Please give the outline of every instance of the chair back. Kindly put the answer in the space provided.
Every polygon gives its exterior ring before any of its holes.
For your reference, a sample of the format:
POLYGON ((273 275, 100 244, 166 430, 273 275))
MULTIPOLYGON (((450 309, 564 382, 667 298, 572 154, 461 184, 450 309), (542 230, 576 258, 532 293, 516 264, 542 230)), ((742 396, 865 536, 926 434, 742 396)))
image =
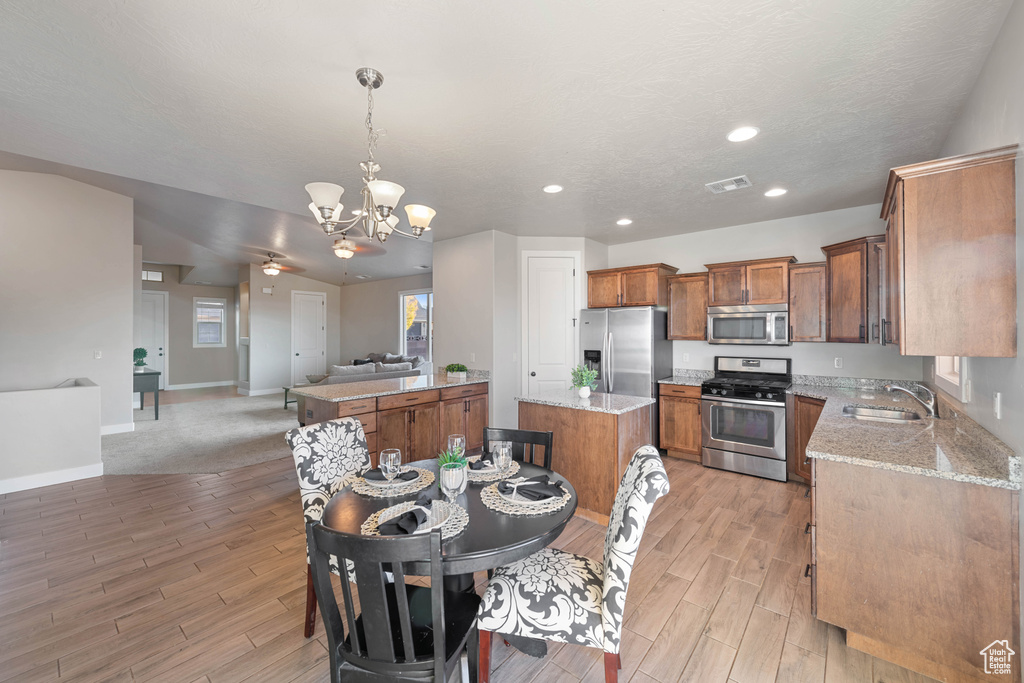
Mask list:
POLYGON ((490 453, 492 441, 512 441, 512 456, 514 460, 530 462, 551 469, 552 457, 553 432, 547 432, 524 430, 502 429, 486 427, 484 431, 484 453, 490 453), (538 446, 543 448, 542 456, 535 451, 538 446), (542 458, 541 462, 537 461, 542 458))
POLYGON ((370 466, 370 456, 363 428, 359 420, 352 416, 293 429, 286 433, 285 438, 292 451, 298 477, 304 516, 307 523, 320 521, 324 508, 334 494, 346 485, 350 479, 370 466))
POLYGON ((429 533, 404 536, 361 536, 334 531, 317 523, 307 525, 307 543, 311 553, 315 591, 328 636, 332 676, 336 681, 342 660, 358 668, 392 678, 434 675, 434 681, 444 681, 446 628, 443 586, 440 528, 429 533), (354 598, 352 584, 345 576, 340 582, 344 606, 344 617, 339 607, 329 565, 331 555, 350 562, 358 579, 354 598), (431 565, 430 588, 406 585, 404 563, 428 559, 431 565))
POLYGON ((669 492, 670 486, 666 471, 658 451, 653 445, 644 445, 636 451, 623 474, 609 520, 604 549, 604 572, 602 606, 602 618, 606 652, 618 654, 621 635, 622 617, 630 575, 641 539, 655 501, 669 492))

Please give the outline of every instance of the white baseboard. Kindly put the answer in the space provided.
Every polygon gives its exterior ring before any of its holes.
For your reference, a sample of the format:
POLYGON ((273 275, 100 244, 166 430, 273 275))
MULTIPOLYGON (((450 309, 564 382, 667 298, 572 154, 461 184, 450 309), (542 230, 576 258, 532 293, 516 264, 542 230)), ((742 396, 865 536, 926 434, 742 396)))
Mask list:
POLYGON ((180 384, 174 385, 167 385, 164 390, 171 390, 194 389, 230 386, 234 386, 238 383, 233 380, 226 380, 224 381, 180 384))
MULTIPOLYGON (((135 409, 140 409, 141 407, 141 402, 139 397, 138 394, 135 394, 133 400, 132 408, 135 409)), ((152 398, 150 402, 152 403, 152 398)))
POLYGON ((126 423, 101 426, 100 431, 101 436, 106 435, 129 432, 134 432, 134 422, 126 423))
POLYGON ((239 393, 248 396, 259 396, 277 394, 281 394, 285 391, 283 388, 273 389, 266 389, 256 390, 239 388, 239 393))
POLYGON ((0 494, 3 494, 78 480, 95 477, 103 475, 103 463, 96 464, 37 474, 0 480, 0 494))

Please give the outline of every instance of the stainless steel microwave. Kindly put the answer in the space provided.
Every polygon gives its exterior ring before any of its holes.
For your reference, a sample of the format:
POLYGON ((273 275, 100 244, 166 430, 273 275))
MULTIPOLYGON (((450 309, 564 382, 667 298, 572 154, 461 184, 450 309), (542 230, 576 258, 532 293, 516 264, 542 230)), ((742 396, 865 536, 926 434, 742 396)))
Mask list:
POLYGON ((707 325, 708 342, 714 344, 781 345, 790 345, 789 330, 788 305, 746 305, 744 306, 731 306, 709 307, 707 325))

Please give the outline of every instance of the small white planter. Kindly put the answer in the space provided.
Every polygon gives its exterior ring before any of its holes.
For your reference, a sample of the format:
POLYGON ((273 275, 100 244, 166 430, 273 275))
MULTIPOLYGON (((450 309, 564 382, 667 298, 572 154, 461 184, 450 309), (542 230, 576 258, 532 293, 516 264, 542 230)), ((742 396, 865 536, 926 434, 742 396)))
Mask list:
POLYGON ((142 373, 146 371, 148 367, 144 365, 142 366, 135 365, 134 368, 134 372, 137 373, 142 373))
POLYGON ((591 389, 588 385, 578 390, 579 397, 583 399, 588 399, 591 394, 591 389))
POLYGON ((467 381, 467 372, 447 372, 447 380, 450 382, 463 382, 467 381))

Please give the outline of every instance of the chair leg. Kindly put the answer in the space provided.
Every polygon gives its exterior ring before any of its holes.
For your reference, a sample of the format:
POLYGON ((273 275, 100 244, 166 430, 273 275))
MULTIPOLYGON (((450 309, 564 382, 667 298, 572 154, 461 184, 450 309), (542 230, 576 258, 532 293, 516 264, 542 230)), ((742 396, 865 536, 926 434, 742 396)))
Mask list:
POLYGON ((307 565, 307 583, 306 606, 304 629, 304 638, 310 638, 313 634, 315 629, 316 619, 317 602, 314 587, 311 566, 307 565))
POLYGON ((604 657, 605 683, 617 683, 617 678, 619 658, 617 654, 605 652, 604 657))
POLYGON ((617 669, 620 670, 622 669, 621 658, 621 654, 616 654, 616 661, 617 669))
POLYGON ((479 630, 479 662, 478 683, 488 683, 489 677, 491 646, 491 631, 479 630))

